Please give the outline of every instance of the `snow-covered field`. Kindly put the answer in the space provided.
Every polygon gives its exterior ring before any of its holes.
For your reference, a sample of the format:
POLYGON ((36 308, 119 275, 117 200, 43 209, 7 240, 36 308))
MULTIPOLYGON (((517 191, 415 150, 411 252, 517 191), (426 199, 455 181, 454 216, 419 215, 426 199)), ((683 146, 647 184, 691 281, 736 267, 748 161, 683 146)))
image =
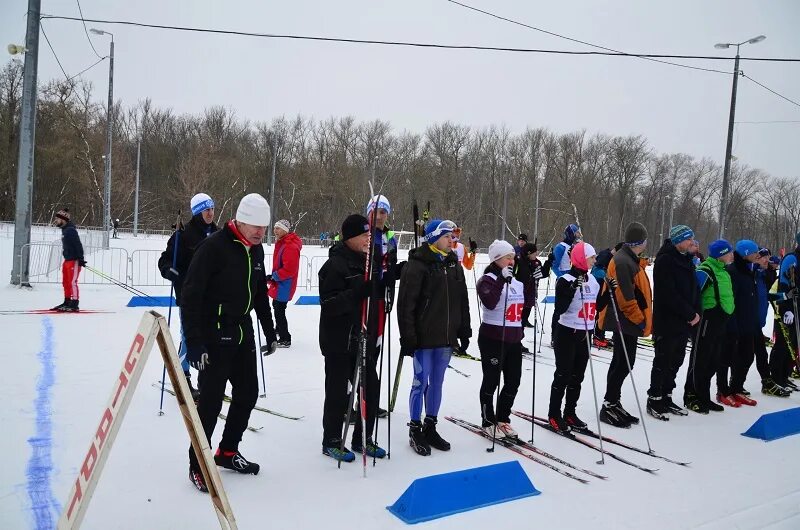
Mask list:
MULTIPOLYGON (((412 372, 405 366, 397 408, 392 417, 391 460, 381 461, 362 479, 360 461, 337 468, 335 461, 320 455, 324 371, 317 341, 319 306, 290 306, 288 313, 294 345, 265 359, 267 396, 259 404, 305 418, 295 422, 253 411, 251 425, 264 427, 260 433, 246 432, 240 448, 245 456, 263 466, 258 477, 221 472, 239 528, 313 529, 400 528, 406 526, 386 510, 416 477, 518 459, 542 495, 422 523, 427 528, 734 528, 800 528, 800 436, 765 443, 740 436, 761 414, 800 406, 800 396, 784 399, 762 396, 755 366, 746 384, 760 403, 707 416, 692 415, 661 422, 645 417, 653 449, 667 456, 692 462, 691 468, 680 467, 620 448, 607 447, 628 459, 660 470, 653 476, 607 458, 605 466, 596 465, 599 454, 540 429, 535 432, 536 445, 561 457, 610 477, 582 485, 502 448, 487 454, 485 441, 443 420, 439 430, 454 446, 449 453, 436 452, 426 458, 415 455, 407 444, 407 398, 412 372)), ((0 395, 3 400, 0 423, 9 435, 0 437, 0 454, 5 455, 0 478, 0 528, 52 528, 72 486, 144 309, 124 307, 132 295, 115 285, 82 285, 81 308, 112 311, 107 314, 41 316, 0 315, 0 395)), ((156 352, 151 356, 86 515, 84 529, 202 529, 219 527, 208 496, 195 491, 187 476, 188 437, 173 398, 166 396, 163 416, 159 416, 159 392, 150 385, 161 377, 162 364, 156 352)), ((60 284, 34 284, 32 291, 9 286, 12 240, 5 234, 0 239, 0 310, 48 308, 63 300, 60 284)), ((471 376, 467 378, 448 370, 441 413, 479 422, 478 392, 481 376, 480 363, 454 358, 451 365, 471 376)), ((536 371, 536 413, 545 415, 552 373, 552 351, 545 346, 536 371)), ((124 237, 111 243, 128 251, 163 248, 164 240, 124 237)), ((530 412, 533 366, 527 360, 516 408, 530 412)), ((588 373, 577 413, 595 427, 591 384, 588 373)), ((651 362, 642 356, 633 370, 642 400, 648 386, 651 362)), ((623 430, 606 427, 605 433, 644 447, 642 428, 623 430)), ((478 356, 476 299, 470 292, 475 337, 470 352, 478 356)), ((633 413, 636 407, 630 384, 626 381, 622 402, 633 413)), ((605 386, 606 363, 594 362, 601 396, 605 386)), ((396 362, 400 347, 395 320, 392 324, 392 362, 396 362)), ((530 425, 516 418, 512 422, 525 439, 530 438, 530 425)), ((169 287, 139 287, 151 295, 168 295, 169 287)), ((386 448, 386 420, 380 420, 378 440, 386 448)), ((325 255, 326 250, 311 246, 303 256, 325 255)), ((679 375, 676 402, 680 400, 686 365, 679 375)), ((318 293, 301 287, 297 295, 318 293)), ((173 318, 173 336, 179 331, 173 318)), ((101 267, 88 256, 89 265, 101 267)))

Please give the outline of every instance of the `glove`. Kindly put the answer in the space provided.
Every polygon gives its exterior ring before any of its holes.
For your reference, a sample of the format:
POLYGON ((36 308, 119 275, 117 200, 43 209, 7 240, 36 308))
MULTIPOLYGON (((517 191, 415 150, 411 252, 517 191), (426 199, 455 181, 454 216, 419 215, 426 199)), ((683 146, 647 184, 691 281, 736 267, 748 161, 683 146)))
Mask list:
POLYGON ((466 353, 470 343, 470 341, 468 337, 464 337, 459 339, 460 346, 460 350, 464 353, 466 353))
POLYGON ((574 290, 578 290, 581 289, 584 283, 584 277, 581 275, 571 282, 571 286, 574 290))
POLYGON ((81 267, 85 267, 87 266, 87 262, 83 259, 79 259, 81 260, 78 260, 79 264, 81 267))
POLYGON ((785 299, 788 300, 800 297, 800 289, 796 288, 792 288, 784 294, 785 299))
POLYGON ((277 348, 277 342, 278 341, 274 340, 267 344, 263 345, 260 350, 263 356, 267 356, 272 354, 276 352, 277 348))
POLYGON ((783 323, 786 325, 792 325, 794 322, 794 316, 793 312, 789 311, 788 311, 784 314, 783 319, 783 323))
POLYGON ((470 238, 469 239, 469 245, 470 253, 474 254, 477 253, 478 249, 478 245, 475 241, 470 238))
POLYGON ((192 367, 200 371, 204 370, 210 363, 209 355, 207 349, 202 345, 197 345, 193 346, 187 346, 187 357, 192 367))
POLYGON ((507 283, 511 283, 511 281, 513 277, 513 267, 509 265, 501 270, 502 276, 506 284, 507 283))
POLYGON ((534 269, 532 276, 534 280, 541 280, 543 277, 542 266, 538 264, 538 261, 534 269))
POLYGON ((614 290, 618 288, 618 281, 614 278, 606 276, 605 280, 608 284, 612 290, 614 290))

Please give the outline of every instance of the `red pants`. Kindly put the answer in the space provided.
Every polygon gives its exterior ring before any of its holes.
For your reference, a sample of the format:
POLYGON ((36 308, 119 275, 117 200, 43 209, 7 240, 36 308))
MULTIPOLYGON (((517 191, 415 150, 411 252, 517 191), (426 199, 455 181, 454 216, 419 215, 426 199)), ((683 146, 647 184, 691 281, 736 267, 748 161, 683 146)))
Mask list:
POLYGON ((62 266, 62 282, 64 290, 64 299, 79 300, 78 278, 82 268, 80 265, 78 260, 65 260, 62 266))

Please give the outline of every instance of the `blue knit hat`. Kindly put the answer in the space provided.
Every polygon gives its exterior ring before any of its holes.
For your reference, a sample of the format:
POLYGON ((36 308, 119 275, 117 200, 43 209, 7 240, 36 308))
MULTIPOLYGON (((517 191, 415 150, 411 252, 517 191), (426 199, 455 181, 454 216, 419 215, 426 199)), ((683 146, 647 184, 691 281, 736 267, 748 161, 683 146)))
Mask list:
POLYGON ((191 198, 190 202, 190 206, 193 216, 199 214, 204 211, 215 207, 214 202, 208 194, 202 193, 198 193, 191 198))
POLYGON ((736 252, 742 257, 745 257, 749 255, 759 253, 759 247, 753 240, 741 240, 736 243, 735 248, 736 252))
POLYGON ((709 256, 713 258, 718 258, 735 250, 729 241, 722 239, 718 239, 709 244, 709 256))
POLYGON ((433 244, 444 234, 451 233, 456 229, 456 224, 451 220, 431 219, 425 227, 425 239, 428 243, 433 244))
POLYGON ((694 238, 694 234, 691 228, 685 225, 676 225, 670 229, 669 237, 673 245, 677 245, 682 242, 694 238))

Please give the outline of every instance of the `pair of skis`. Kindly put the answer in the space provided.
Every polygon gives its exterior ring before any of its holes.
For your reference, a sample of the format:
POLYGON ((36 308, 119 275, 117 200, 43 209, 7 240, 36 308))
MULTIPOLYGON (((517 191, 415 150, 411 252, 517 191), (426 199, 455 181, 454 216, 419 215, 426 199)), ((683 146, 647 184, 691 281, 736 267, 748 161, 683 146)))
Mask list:
POLYGON ((62 311, 51 309, 36 309, 32 310, 0 310, 0 315, 51 315, 72 314, 70 315, 79 314, 103 314, 114 313, 114 311, 96 310, 87 310, 81 309, 73 311, 62 311))

